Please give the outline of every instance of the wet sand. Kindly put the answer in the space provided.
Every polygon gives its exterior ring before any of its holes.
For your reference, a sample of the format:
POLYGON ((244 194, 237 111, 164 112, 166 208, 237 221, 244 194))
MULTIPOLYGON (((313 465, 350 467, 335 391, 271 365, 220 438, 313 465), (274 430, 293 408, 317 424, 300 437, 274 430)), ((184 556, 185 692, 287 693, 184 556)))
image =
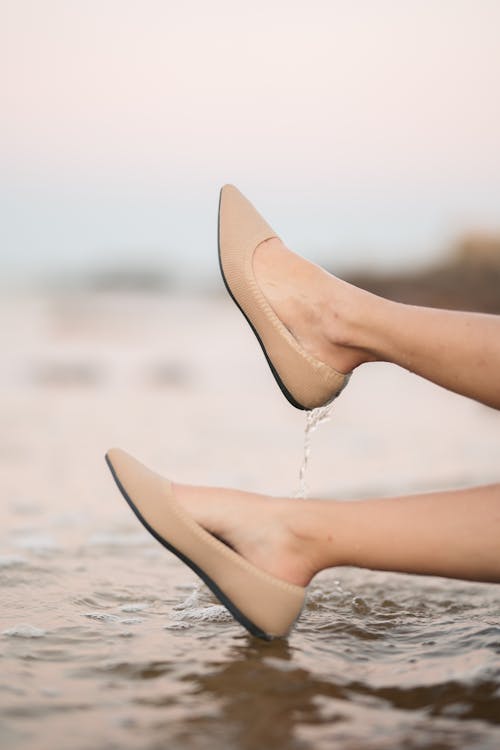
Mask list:
MULTIPOLYGON (((500 744, 500 596, 496 586, 338 568, 321 574, 312 585, 306 610, 288 641, 268 644, 251 639, 195 581, 195 577, 142 530, 115 488, 102 457, 113 444, 125 448, 152 467, 177 480, 287 494, 297 492, 305 418, 282 398, 254 339, 226 298, 82 293, 2 298, 0 472, 2 499, 0 506, 0 741, 2 748, 230 748, 246 750, 261 748, 497 748, 500 744)), ((335 404, 330 422, 313 435, 308 481, 313 495, 352 498, 443 488, 499 480, 500 414, 387 365, 370 365, 360 369, 335 404)))

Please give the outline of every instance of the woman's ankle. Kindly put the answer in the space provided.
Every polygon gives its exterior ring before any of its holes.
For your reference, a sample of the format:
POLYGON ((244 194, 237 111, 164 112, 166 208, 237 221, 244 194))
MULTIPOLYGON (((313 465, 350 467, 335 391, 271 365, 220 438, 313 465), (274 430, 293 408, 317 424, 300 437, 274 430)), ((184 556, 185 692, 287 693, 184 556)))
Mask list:
POLYGON ((343 539, 341 516, 343 502, 333 500, 303 499, 291 498, 285 501, 286 524, 289 536, 294 540, 293 545, 300 560, 302 568, 307 574, 307 582, 322 570, 344 564, 343 539))
POLYGON ((325 333, 333 350, 344 351, 344 360, 353 362, 352 369, 364 363, 384 360, 384 332, 388 322, 397 312, 398 304, 355 286, 335 277, 331 277, 328 293, 323 304, 325 333))

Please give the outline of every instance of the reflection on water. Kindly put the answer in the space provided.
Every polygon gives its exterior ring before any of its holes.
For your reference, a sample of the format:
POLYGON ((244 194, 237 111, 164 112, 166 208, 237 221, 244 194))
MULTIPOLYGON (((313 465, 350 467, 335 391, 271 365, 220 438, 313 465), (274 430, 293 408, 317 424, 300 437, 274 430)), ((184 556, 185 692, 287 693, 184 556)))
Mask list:
MULTIPOLYGON (((285 405, 250 336, 242 339, 240 319, 217 300, 152 299, 71 300, 71 315, 64 321, 64 304, 46 305, 39 300, 11 302, 23 333, 1 330, 3 352, 0 445, 0 718, 0 745, 7 750, 112 749, 165 750, 294 748, 298 750, 497 749, 500 745, 500 599, 497 586, 346 569, 325 572, 313 583, 303 615, 287 641, 262 642, 250 637, 175 558, 148 536, 119 498, 105 468, 103 453, 115 443, 181 481, 233 485, 281 493, 293 491, 302 449, 303 416, 285 405), (200 319, 211 333, 206 345, 199 338, 200 319)), ((495 478, 500 444, 500 415, 465 400, 459 400, 392 369, 368 369, 336 400, 331 422, 314 436, 308 478, 325 494, 363 494, 443 485, 458 476, 464 483, 495 478)))

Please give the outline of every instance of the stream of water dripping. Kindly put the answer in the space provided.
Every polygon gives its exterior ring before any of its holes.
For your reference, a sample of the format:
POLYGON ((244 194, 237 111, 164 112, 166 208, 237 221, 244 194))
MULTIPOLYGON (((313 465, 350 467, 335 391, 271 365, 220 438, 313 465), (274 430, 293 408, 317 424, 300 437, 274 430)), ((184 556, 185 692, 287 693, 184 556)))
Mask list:
POLYGON ((303 457, 299 472, 299 487, 295 495, 298 498, 307 498, 308 492, 308 487, 306 477, 309 462, 311 446, 311 435, 320 425, 330 420, 334 401, 324 406, 313 409, 306 412, 306 421, 304 434, 303 457))

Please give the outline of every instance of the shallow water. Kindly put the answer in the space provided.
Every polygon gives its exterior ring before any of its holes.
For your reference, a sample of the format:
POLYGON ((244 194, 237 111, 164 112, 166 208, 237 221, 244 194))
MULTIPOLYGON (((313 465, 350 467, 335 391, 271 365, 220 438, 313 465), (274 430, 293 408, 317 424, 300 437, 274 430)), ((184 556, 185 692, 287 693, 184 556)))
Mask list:
POLYGON ((11 625, 3 630, 0 686, 3 747, 62 747, 87 748, 192 748, 212 746, 253 750, 261 747, 320 748, 498 748, 500 741, 500 612, 497 587, 343 569, 321 575, 310 590, 307 607, 289 639, 268 644, 251 637, 204 590, 198 591, 191 574, 144 536, 109 533, 100 537, 91 537, 77 547, 52 536, 52 545, 23 544, 21 552, 0 558, 0 581, 11 625))
MULTIPOLYGON (((284 403, 251 336, 240 335, 241 322, 221 300, 206 300, 85 297, 71 300, 32 299, 11 301, 7 310, 18 328, 1 332, 5 366, 0 373, 2 420, 0 431, 0 746, 4 749, 195 749, 213 747, 243 750, 269 748, 366 750, 400 748, 500 748, 500 590, 498 586, 348 569, 325 571, 311 586, 306 609, 288 640, 264 643, 249 636, 178 561, 172 557, 140 527, 115 488, 103 461, 104 450, 118 443, 155 468, 179 480, 293 494, 302 451, 304 417, 284 403), (212 332, 205 348, 197 338, 200 322, 212 332)), ((444 392, 394 368, 367 368, 335 402, 332 420, 313 435, 308 478, 312 494, 353 497, 489 481, 498 478, 500 414, 444 392)))

